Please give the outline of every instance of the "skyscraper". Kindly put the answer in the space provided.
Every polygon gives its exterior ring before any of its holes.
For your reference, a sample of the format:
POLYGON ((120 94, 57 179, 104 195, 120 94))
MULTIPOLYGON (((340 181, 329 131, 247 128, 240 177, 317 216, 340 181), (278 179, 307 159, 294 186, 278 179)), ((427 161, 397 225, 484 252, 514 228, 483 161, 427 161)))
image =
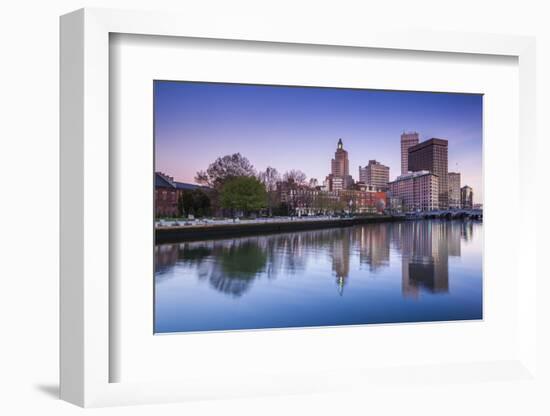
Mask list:
POLYGON ((353 184, 353 180, 349 173, 349 165, 348 152, 343 147, 342 139, 339 139, 334 157, 331 161, 331 172, 327 178, 329 182, 330 190, 335 190, 348 189, 353 184))
POLYGON ((331 164, 331 173, 335 176, 340 177, 349 176, 349 164, 348 155, 347 151, 343 149, 343 144, 342 139, 339 139, 337 146, 337 150, 336 150, 334 159, 332 159, 331 164))
POLYGON ((408 149, 413 146, 417 145, 419 142, 419 136, 417 132, 412 132, 406 133, 404 132, 401 136, 401 175, 405 175, 409 172, 408 161, 408 149))
POLYGON ((448 140, 433 138, 432 139, 422 142, 408 149, 408 169, 412 172, 426 170, 436 175, 439 180, 439 209, 447 209, 449 205, 448 196, 449 192, 448 185, 448 140))
POLYGON ((388 186, 389 178, 389 167, 381 164, 381 163, 375 160, 370 160, 367 166, 363 167, 359 166, 359 173, 360 181, 368 185, 372 185, 382 190, 386 190, 388 186))
POLYGON ((461 205, 463 209, 472 209, 473 207, 473 190, 470 186, 466 185, 465 186, 461 188, 461 205))
POLYGON ((460 173, 454 172, 449 172, 448 174, 449 204, 449 208, 454 209, 459 209, 461 206, 461 177, 460 173))

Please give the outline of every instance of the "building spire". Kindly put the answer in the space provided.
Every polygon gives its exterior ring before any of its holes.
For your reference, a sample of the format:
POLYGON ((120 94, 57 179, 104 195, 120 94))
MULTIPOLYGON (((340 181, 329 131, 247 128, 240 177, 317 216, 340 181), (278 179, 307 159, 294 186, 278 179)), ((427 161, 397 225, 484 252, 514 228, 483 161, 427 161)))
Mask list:
POLYGON ((338 145, 338 149, 343 149, 343 143, 341 138, 339 138, 338 145))

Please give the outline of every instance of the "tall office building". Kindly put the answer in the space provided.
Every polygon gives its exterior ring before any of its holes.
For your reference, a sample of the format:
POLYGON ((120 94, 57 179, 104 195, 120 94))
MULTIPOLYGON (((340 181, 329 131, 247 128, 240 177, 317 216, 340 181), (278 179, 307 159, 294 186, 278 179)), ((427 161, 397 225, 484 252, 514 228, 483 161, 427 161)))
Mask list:
POLYGON ((395 181, 389 183, 389 192, 392 197, 399 198, 402 202, 402 207, 404 211, 430 211, 438 208, 438 200, 439 190, 438 177, 429 171, 421 171, 399 176, 395 181))
POLYGON ((329 181, 330 191, 335 190, 348 189, 353 184, 353 180, 349 173, 349 165, 348 152, 343 147, 342 139, 339 139, 334 157, 331 161, 331 172, 326 179, 329 181))
POLYGON ((449 208, 454 209, 459 209, 461 206, 461 177, 460 173, 454 172, 449 172, 448 174, 449 204, 449 208))
POLYGON ((447 209, 449 205, 448 196, 449 192, 448 185, 448 140, 434 138, 420 143, 408 149, 408 169, 413 172, 426 170, 436 175, 439 181, 439 209, 447 209))
POLYGON ((389 167, 381 164, 381 163, 375 160, 370 160, 367 166, 363 167, 359 166, 359 173, 360 181, 368 185, 371 185, 382 190, 387 190, 389 179, 389 167))
POLYGON ((413 146, 417 145, 419 142, 419 134, 416 132, 412 132, 406 133, 404 132, 401 136, 401 175, 406 175, 410 170, 408 166, 408 149, 413 146))
POLYGON ((472 209, 473 207, 473 190, 470 186, 466 185, 465 186, 461 188, 461 205, 463 209, 472 209))

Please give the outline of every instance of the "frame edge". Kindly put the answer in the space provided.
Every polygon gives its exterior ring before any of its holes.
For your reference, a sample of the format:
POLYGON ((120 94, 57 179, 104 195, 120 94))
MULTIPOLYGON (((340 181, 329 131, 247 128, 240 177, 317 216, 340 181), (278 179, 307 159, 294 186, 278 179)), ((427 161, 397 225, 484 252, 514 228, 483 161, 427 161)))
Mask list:
POLYGON ((60 154, 60 278, 60 357, 60 398, 69 402, 80 406, 84 406, 84 244, 84 125, 84 11, 82 9, 60 17, 60 154))

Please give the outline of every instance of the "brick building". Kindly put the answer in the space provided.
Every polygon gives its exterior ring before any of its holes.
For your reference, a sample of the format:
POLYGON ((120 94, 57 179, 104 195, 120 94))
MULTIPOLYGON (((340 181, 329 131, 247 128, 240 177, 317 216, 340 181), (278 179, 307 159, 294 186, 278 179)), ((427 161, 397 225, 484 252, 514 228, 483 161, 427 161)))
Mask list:
POLYGON ((379 162, 375 160, 369 160, 368 166, 363 167, 359 166, 359 180, 367 184, 372 185, 380 189, 385 191, 387 189, 389 180, 389 167, 384 165, 379 162))
POLYGON ((187 190, 192 190, 200 188, 205 188, 198 185, 191 184, 174 181, 174 178, 161 172, 155 172, 155 217, 173 217, 178 215, 178 199, 182 191, 187 190))
POLYGON ((437 176, 428 171, 419 171, 400 176, 394 181, 389 183, 389 192, 392 198, 399 198, 402 202, 402 209, 405 211, 428 211, 438 209, 439 205, 439 181, 437 176))
POLYGON ((359 185, 354 189, 342 189, 331 191, 321 189, 321 187, 311 187, 304 185, 290 184, 286 182, 280 182, 276 185, 280 201, 288 205, 289 209, 296 215, 309 215, 335 213, 344 211, 355 213, 382 213, 387 205, 387 193, 371 186, 359 185))

